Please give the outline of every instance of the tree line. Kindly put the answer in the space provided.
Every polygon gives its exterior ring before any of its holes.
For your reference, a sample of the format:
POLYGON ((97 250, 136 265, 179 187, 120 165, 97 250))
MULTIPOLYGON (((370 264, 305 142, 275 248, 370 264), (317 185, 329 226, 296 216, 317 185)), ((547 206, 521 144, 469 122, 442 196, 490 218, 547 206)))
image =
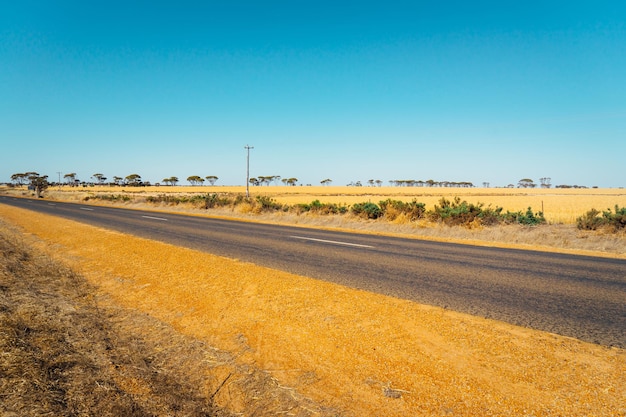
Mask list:
MULTIPOLYGON (((59 182, 50 182, 47 175, 41 175, 36 172, 26 172, 24 173, 16 173, 11 176, 11 183, 16 186, 31 185, 36 182, 41 182, 45 181, 47 185, 59 185, 75 187, 76 186, 101 185, 118 186, 148 186, 152 185, 149 181, 144 181, 140 175, 135 173, 122 177, 118 176, 114 176, 110 182, 103 173, 96 173, 91 176, 91 181, 82 181, 78 179, 76 173, 63 174, 63 180, 61 181, 59 176, 59 182)), ((202 177, 196 175, 187 177, 187 181, 192 185, 202 185, 206 180, 209 185, 214 185, 219 178, 213 175, 202 177)), ((173 176, 168 178, 164 178, 162 182, 167 185, 176 185, 179 181, 178 177, 173 176)), ((159 182, 153 185, 161 185, 159 182)))
MULTIPOLYGON (((36 172, 15 173, 11 177, 12 184, 16 186, 27 185, 39 193, 49 185, 87 186, 92 185, 133 186, 148 186, 153 185, 148 181, 144 181, 139 174, 133 173, 124 177, 114 176, 110 181, 103 173, 96 173, 91 176, 91 181, 87 182, 78 180, 76 173, 68 173, 63 175, 63 181, 59 178, 59 182, 48 182, 48 175, 41 175, 36 172)), ((390 186, 403 187, 449 187, 474 188, 474 183, 467 181, 457 181, 415 180, 389 180, 390 186)), ((283 178, 279 175, 256 176, 249 179, 250 185, 257 186, 282 184, 288 186, 294 186, 298 184, 298 178, 292 177, 283 178)), ((538 184, 529 178, 520 179, 517 184, 517 188, 552 188, 551 177, 541 177, 538 184)), ((209 185, 214 186, 219 178, 214 175, 205 176, 191 175, 186 178, 187 182, 193 186, 209 185)), ((172 176, 162 179, 161 183, 155 183, 156 186, 163 184, 175 187, 180 181, 178 177, 172 176)), ((371 187, 377 186, 381 188, 383 181, 379 179, 371 179, 366 182, 371 187)), ((580 185, 558 185, 554 188, 588 188, 580 185)), ((333 182, 329 177, 319 182, 326 187, 333 182)), ((347 186, 363 186, 362 181, 354 181, 347 184, 347 186)), ((489 188, 489 182, 483 182, 483 187, 489 188)), ((515 188, 515 184, 509 184, 505 188, 515 188)))
MULTIPOLYGON (((419 180, 389 180, 390 184, 394 186, 407 187, 458 187, 469 188, 474 187, 473 182, 465 182, 443 181, 437 181, 430 179, 425 181, 419 180)), ((380 179, 375 182, 380 186, 380 179)), ((372 180, 370 180, 370 185, 372 185, 372 180)))

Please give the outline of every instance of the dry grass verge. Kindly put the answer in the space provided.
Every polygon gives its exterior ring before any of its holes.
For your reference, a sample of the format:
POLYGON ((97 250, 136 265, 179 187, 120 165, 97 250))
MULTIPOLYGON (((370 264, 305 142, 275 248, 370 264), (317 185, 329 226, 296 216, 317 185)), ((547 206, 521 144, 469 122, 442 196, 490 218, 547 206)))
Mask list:
MULTIPOLYGON (((0 216, 42 239, 40 247, 54 253, 77 269, 101 292, 109 295, 120 305, 132 308, 168 325, 191 340, 229 352, 240 369, 257 368, 264 370, 297 398, 302 395, 350 416, 378 415, 391 416, 423 415, 502 416, 626 416, 624 378, 626 371, 626 353, 623 349, 606 348, 555 335, 369 293, 157 242, 147 240, 0 205, 0 216)), ((228 379, 214 400, 219 404, 228 404, 236 410, 245 402, 228 379)), ((251 415, 277 415, 271 408, 260 408, 251 415)), ((198 378, 199 369, 189 377, 198 378)), ((156 332, 154 341, 163 337, 156 332)))
POLYGON ((250 366, 241 367, 231 354, 217 350, 206 343, 177 332, 170 326, 144 313, 117 305, 111 299, 70 269, 29 246, 5 223, 0 221, 0 362, 0 415, 8 417, 49 416, 231 416, 226 406, 219 408, 215 405, 216 398, 227 382, 230 394, 237 397, 236 411, 252 416, 260 410, 273 414, 287 411, 303 415, 324 415, 320 407, 280 386, 277 380, 267 373, 250 366))

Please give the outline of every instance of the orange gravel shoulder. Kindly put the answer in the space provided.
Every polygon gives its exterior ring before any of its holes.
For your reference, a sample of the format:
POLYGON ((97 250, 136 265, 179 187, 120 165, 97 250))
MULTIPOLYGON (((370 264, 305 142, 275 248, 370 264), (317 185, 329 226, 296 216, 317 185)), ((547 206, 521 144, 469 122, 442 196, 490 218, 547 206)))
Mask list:
MULTIPOLYGON (((66 263, 112 297, 118 304, 136 309, 173 326, 179 332, 236 354, 240 363, 253 365, 268 372, 283 385, 319 403, 354 416, 460 415, 465 416, 626 416, 626 350, 598 346, 573 339, 370 293, 225 258, 0 205, 0 216, 31 234, 41 247, 66 263)), ((220 404, 237 403, 226 388, 219 393, 220 404)))

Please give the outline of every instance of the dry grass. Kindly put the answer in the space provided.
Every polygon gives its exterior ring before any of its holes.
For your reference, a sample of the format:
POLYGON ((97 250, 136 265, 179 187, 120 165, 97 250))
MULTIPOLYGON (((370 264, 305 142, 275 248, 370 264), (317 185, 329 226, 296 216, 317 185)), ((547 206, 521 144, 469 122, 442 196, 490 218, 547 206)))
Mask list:
POLYGON ((8 417, 49 416, 229 416, 234 411, 252 415, 260 409, 278 413, 288 410, 304 415, 324 415, 320 407, 284 388, 268 373, 250 366, 239 366, 232 354, 215 349, 204 342, 176 332, 171 326, 137 310, 121 307, 75 272, 25 243, 14 228, 0 221, 0 368, 0 415, 8 417), (231 396, 238 398, 235 410, 214 405, 226 382, 231 396))
MULTIPOLYGON (((171 326, 186 337, 231 353, 240 368, 257 367, 266 371, 296 397, 302 394, 324 405, 342 410, 344 415, 374 415, 397 416, 417 415, 510 416, 530 415, 541 416, 626 416, 624 380, 626 373, 626 351, 606 348, 555 335, 360 291, 186 249, 108 231, 44 215, 30 216, 27 211, 0 205, 0 216, 42 239, 42 247, 52 251, 81 272, 90 282, 123 306, 135 309, 171 326)), ((220 404, 240 405, 242 401, 228 380, 215 399, 220 404)), ((271 412, 258 410, 254 415, 277 415, 271 412)))

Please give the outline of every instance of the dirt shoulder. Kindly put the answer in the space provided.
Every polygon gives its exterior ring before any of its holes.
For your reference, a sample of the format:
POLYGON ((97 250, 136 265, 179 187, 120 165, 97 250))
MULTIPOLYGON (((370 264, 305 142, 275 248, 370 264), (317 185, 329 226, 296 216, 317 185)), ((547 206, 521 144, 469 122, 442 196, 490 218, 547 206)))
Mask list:
MULTIPOLYGON (((116 305, 132 309, 170 327, 184 337, 228 353, 240 369, 260 369, 297 398, 305 399, 325 410, 339 410, 342 415, 376 415, 395 416, 418 415, 522 415, 615 416, 626 415, 626 395, 623 378, 626 373, 626 352, 620 349, 606 348, 572 339, 347 288, 245 263, 41 215, 31 216, 29 212, 0 205, 0 216, 32 236, 37 245, 73 268, 116 305)), ((229 380, 214 398, 217 405, 243 412, 245 401, 229 380)), ((259 410, 256 415, 272 415, 259 410)))
POLYGON ((0 217, 0 349, 0 415, 7 417, 23 417, 48 415, 63 416, 77 415, 106 417, 129 416, 201 416, 224 417, 243 414, 248 415, 276 415, 287 412, 302 416, 335 414, 279 384, 269 373, 246 364, 239 364, 233 354, 217 349, 203 341, 178 332, 170 325, 136 309, 122 306, 79 274, 40 250, 46 244, 40 241, 33 245, 32 235, 28 244, 19 230, 8 224, 0 217), (230 396, 238 399, 238 404, 218 406, 215 398, 227 387, 230 396))

